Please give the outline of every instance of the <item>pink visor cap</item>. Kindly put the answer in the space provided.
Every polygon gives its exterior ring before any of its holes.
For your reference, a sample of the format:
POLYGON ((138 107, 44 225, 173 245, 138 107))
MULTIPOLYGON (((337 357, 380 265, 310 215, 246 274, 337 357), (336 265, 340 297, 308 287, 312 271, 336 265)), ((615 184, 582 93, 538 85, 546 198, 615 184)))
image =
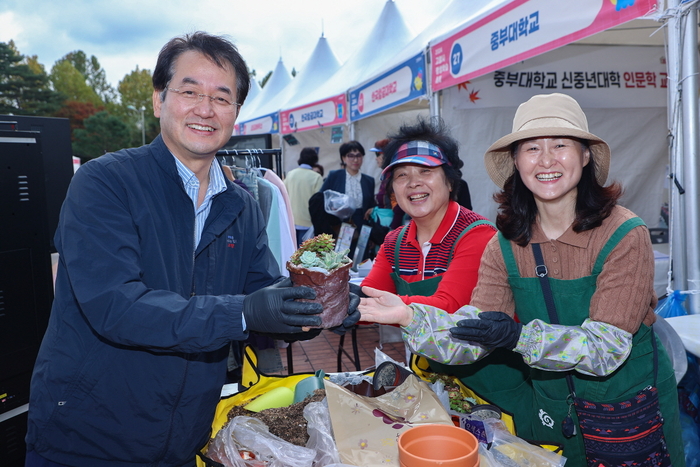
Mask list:
POLYGON ((452 165, 443 154, 439 147, 426 141, 411 141, 402 145, 393 156, 389 165, 383 170, 380 178, 383 180, 389 175, 395 165, 411 163, 416 164, 433 167, 440 166, 444 164, 452 165))

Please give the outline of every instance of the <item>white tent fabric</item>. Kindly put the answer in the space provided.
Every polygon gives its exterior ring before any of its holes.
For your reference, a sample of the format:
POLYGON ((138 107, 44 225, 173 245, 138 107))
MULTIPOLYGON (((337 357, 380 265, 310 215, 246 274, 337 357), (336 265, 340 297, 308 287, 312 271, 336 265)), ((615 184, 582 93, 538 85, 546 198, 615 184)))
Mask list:
MULTIPOLYGON (((365 81, 371 80, 425 50, 431 39, 452 29, 461 24, 464 20, 491 7, 495 0, 474 0, 467 2, 460 0, 452 0, 438 15, 434 20, 379 69, 365 81)), ((373 143, 386 137, 390 134, 395 133, 402 124, 415 122, 418 117, 429 118, 429 102, 427 98, 415 100, 389 110, 353 123, 355 138, 370 148, 373 143)), ((375 163, 374 157, 367 157, 363 165, 362 172, 375 177, 375 186, 379 187, 379 177, 382 171, 375 163)))
POLYGON ((251 78, 250 83, 250 89, 246 98, 244 105, 252 108, 257 105, 256 100, 262 90, 259 84, 255 78, 251 78))
POLYGON ((610 144, 612 154, 609 181, 615 180, 621 183, 625 191, 621 203, 641 217, 649 227, 658 227, 662 203, 669 197, 665 187, 668 160, 665 89, 667 85, 662 60, 665 54, 663 47, 612 47, 568 45, 504 69, 497 75, 493 73, 471 80, 467 85, 443 89, 442 117, 451 129, 451 133, 460 143, 460 157, 465 161, 464 178, 469 183, 474 210, 491 219, 495 219, 496 205, 491 196, 497 189, 486 173, 483 157, 490 144, 511 131, 512 120, 518 105, 537 93, 564 92, 577 99, 587 115, 590 130, 610 144), (572 76, 578 70, 600 72, 598 88, 582 86, 578 90, 572 82, 570 90, 561 88, 570 85, 561 78, 572 76), (552 77, 551 90, 543 82, 539 87, 523 80, 538 72, 552 77), (644 81, 644 87, 635 88, 634 73, 623 71, 629 69, 644 70, 645 79, 653 76, 655 81, 644 81), (617 72, 621 81, 618 87, 602 80, 607 72, 617 72))
POLYGON ((283 109, 289 109, 332 97, 344 93, 351 87, 374 75, 377 70, 382 68, 388 61, 392 60, 397 50, 401 50, 414 36, 406 24, 394 1, 387 0, 377 21, 362 46, 329 78, 325 84, 315 89, 310 89, 308 94, 300 94, 284 105, 283 109))
POLYGON ((257 109, 275 98, 292 80, 292 76, 287 70, 281 57, 267 82, 250 106, 246 105, 242 106, 241 111, 237 119, 239 124, 248 120, 250 116, 257 115, 257 109))
MULTIPOLYGON (((304 94, 300 93, 284 105, 283 109, 291 109, 345 93, 349 88, 370 78, 395 56, 397 50, 401 50, 415 37, 406 24, 394 0, 387 0, 373 28, 361 47, 329 78, 325 84, 304 94)), ((319 148, 319 163, 324 166, 326 172, 340 168, 339 143, 331 143, 331 128, 320 128, 318 129, 294 133, 294 137, 299 141, 298 145, 290 146, 284 142, 284 166, 286 171, 293 169, 301 149, 308 146, 319 148)), ((376 140, 384 138, 385 132, 379 132, 377 137, 355 137, 368 151, 376 140)), ((361 172, 374 175, 376 171, 376 164, 373 157, 366 157, 361 172)), ((343 142, 352 139, 347 125, 343 130, 343 142)), ((392 123, 389 127, 395 128, 396 124, 392 123)))
MULTIPOLYGON (((340 68, 341 64, 329 45, 328 40, 322 35, 319 39, 310 57, 295 77, 268 102, 261 102, 254 108, 253 112, 245 115, 245 120, 252 120, 278 111, 283 108, 286 103, 295 97, 305 95, 319 87, 340 68)), ((239 119, 239 124, 244 121, 239 119)))

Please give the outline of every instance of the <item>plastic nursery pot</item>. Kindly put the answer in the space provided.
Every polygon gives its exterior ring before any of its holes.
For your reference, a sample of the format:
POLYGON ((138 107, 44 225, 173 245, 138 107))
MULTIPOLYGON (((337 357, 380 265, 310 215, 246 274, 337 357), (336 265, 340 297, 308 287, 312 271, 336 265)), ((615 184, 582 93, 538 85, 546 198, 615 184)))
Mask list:
POLYGON ((411 370, 395 363, 390 361, 385 361, 379 365, 375 371, 373 378, 373 387, 376 392, 381 388, 383 388, 388 392, 392 391, 393 389, 402 384, 409 375, 414 374, 411 370))
POLYGON ((299 301, 312 301, 323 305, 323 311, 320 315, 322 321, 321 328, 331 328, 340 325, 347 315, 349 303, 349 272, 353 263, 350 262, 334 270, 327 274, 321 271, 317 271, 298 266, 288 262, 286 266, 290 273, 290 277, 294 286, 306 286, 315 290, 317 299, 299 301))
POLYGON ((403 432, 398 438, 399 459, 401 467, 430 467, 434 466, 449 467, 479 467, 478 441, 474 435, 463 429, 450 425, 426 424, 413 427, 403 432))

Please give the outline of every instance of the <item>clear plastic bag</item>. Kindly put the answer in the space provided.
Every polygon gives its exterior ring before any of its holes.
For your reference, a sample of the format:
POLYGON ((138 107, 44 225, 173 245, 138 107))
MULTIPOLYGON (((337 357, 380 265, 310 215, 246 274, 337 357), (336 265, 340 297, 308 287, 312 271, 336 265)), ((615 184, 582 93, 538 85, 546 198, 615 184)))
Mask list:
POLYGON ((356 209, 356 201, 352 198, 349 195, 331 190, 326 190, 324 193, 324 208, 327 213, 334 215, 342 220, 349 218, 353 214, 356 209))
POLYGON ((518 437, 511 434, 502 421, 495 419, 487 419, 483 421, 487 434, 487 438, 491 440, 489 451, 490 457, 497 463, 491 465, 501 465, 509 467, 563 467, 566 461, 565 457, 538 446, 533 445, 518 437))
POLYGON ((324 397, 323 401, 309 403, 304 409, 304 417, 307 421, 307 430, 309 437, 306 447, 316 452, 313 462, 314 467, 320 467, 340 463, 340 458, 333 435, 327 400, 324 397))
POLYGON ((261 460, 269 467, 311 467, 316 453, 312 450, 305 447, 297 446, 285 441, 270 433, 267 426, 259 420, 249 417, 237 416, 219 431, 211 442, 206 455, 211 459, 221 463, 227 467, 250 467, 260 465, 261 460), (255 456, 254 460, 245 460, 241 457, 240 450, 252 452, 255 456))

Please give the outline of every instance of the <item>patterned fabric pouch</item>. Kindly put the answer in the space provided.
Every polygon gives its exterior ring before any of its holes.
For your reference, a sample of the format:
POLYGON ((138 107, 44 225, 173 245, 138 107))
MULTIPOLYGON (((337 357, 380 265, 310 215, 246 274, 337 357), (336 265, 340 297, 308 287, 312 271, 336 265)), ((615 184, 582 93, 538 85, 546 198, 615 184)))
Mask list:
POLYGON ((662 428, 663 419, 659 409, 658 393, 656 387, 647 387, 631 399, 611 404, 597 403, 574 397, 574 404, 585 446, 587 462, 589 466, 670 466, 670 456, 667 450, 662 428))

